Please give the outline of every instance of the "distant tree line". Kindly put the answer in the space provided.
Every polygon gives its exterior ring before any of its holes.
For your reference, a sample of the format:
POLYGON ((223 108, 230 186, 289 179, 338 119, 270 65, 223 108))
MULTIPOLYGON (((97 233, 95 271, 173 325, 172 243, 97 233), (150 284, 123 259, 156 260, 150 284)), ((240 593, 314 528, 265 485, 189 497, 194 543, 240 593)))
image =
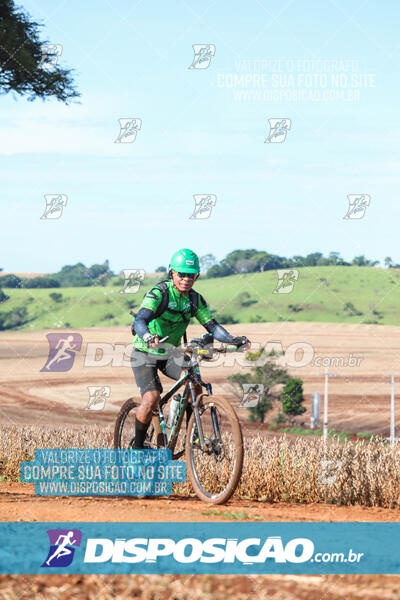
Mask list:
MULTIPOLYGON (((367 259, 364 255, 356 256, 350 263, 341 258, 339 252, 330 252, 327 258, 322 253, 318 252, 311 253, 304 257, 299 254, 289 258, 254 249, 245 250, 234 250, 218 263, 214 255, 210 254, 200 257, 201 271, 211 278, 222 277, 235 274, 255 272, 262 272, 270 270, 316 266, 377 266, 380 261, 367 259)), ((104 285, 116 274, 109 268, 109 261, 105 260, 103 264, 94 264, 88 268, 81 262, 71 265, 65 265, 57 272, 52 274, 30 278, 22 278, 12 274, 0 275, 0 288, 46 288, 69 287, 82 287, 104 285)), ((395 264, 390 257, 386 257, 383 264, 388 268, 400 268, 400 264, 395 264)), ((168 270, 164 265, 156 268, 156 272, 164 273, 168 270)), ((123 283, 123 279, 117 283, 123 283)), ((0 267, 0 272, 4 270, 0 267)))
MULTIPOLYGON (((380 261, 367 259, 364 255, 356 256, 351 263, 346 261, 340 257, 340 252, 330 252, 328 257, 324 257, 322 253, 318 252, 311 253, 306 256, 296 255, 290 258, 288 258, 255 249, 249 249, 245 250, 235 250, 231 252, 222 260, 218 263, 213 264, 207 269, 206 273, 207 277, 222 277, 235 274, 255 272, 261 272, 278 269, 321 266, 376 266, 380 261)), ((385 259, 385 266, 396 268, 400 268, 400 266, 392 262, 388 263, 392 259, 385 259)))
POLYGON ((63 266, 59 272, 53 274, 31 278, 21 278, 15 275, 11 274, 0 276, 0 286, 3 288, 46 288, 69 287, 80 287, 106 285, 108 281, 114 274, 110 269, 108 259, 102 264, 94 264, 90 267, 87 267, 81 262, 74 265, 69 265, 63 266))

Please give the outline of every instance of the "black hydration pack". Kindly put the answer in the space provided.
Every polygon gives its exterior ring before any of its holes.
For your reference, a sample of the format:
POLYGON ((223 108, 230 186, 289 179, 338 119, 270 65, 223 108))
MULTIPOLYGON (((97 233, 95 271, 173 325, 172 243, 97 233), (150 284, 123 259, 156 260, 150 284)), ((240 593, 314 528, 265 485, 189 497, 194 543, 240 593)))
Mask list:
MULTIPOLYGON (((151 288, 146 295, 147 295, 156 299, 157 297, 153 291, 156 288, 161 291, 161 301, 155 312, 154 319, 160 317, 164 312, 168 311, 177 314, 177 313, 182 314, 182 311, 177 311, 168 307, 169 301, 169 290, 166 281, 162 281, 151 288)), ((198 310, 199 298, 199 293, 192 289, 188 293, 190 305, 190 318, 188 319, 184 318, 188 323, 198 310)), ((136 335, 134 320, 131 326, 132 335, 136 335)), ((137 314, 130 310, 130 314, 135 318, 137 314)), ((183 337, 186 344, 186 332, 183 337)))

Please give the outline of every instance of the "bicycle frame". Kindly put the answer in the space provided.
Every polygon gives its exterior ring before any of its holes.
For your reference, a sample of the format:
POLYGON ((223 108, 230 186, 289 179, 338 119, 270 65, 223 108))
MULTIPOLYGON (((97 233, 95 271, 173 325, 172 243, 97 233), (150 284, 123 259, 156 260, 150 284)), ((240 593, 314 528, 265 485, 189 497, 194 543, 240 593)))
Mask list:
MULTIPOLYGON (((190 394, 192 407, 199 437, 200 447, 204 451, 204 439, 201 422, 199 416, 197 404, 197 400, 194 383, 198 383, 205 387, 209 395, 213 394, 211 384, 202 382, 199 366, 197 361, 186 369, 184 373, 170 389, 160 400, 157 413, 153 417, 152 422, 158 446, 161 443, 164 448, 169 448, 173 453, 181 426, 188 404, 190 394), (183 394, 168 438, 163 408, 168 401, 184 384, 186 386, 183 394)), ((183 455, 183 450, 179 455, 183 455)))

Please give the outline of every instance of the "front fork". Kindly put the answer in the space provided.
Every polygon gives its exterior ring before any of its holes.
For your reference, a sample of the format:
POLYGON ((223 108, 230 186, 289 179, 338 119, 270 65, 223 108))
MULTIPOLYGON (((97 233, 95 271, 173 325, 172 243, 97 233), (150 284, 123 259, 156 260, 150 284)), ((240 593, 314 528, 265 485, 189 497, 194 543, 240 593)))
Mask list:
MULTIPOLYGON (((194 417, 198 434, 200 445, 201 450, 204 451, 209 449, 208 445, 205 443, 204 436, 197 403, 197 399, 195 391, 195 387, 192 382, 188 383, 190 393, 192 400, 192 406, 194 414, 194 417)), ((211 414, 215 436, 220 441, 220 431, 217 414, 215 407, 211 407, 211 414)), ((212 395, 212 389, 211 384, 205 383, 199 378, 198 382, 207 389, 208 395, 212 395)))

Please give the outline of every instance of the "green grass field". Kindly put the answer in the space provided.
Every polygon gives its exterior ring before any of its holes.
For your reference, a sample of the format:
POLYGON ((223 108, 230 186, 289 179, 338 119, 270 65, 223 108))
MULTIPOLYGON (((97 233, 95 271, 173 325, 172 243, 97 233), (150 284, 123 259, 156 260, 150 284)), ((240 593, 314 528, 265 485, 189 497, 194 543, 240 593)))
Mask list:
MULTIPOLYGON (((368 323, 395 325, 399 323, 398 311, 400 296, 400 271, 396 270, 354 266, 350 267, 307 267, 298 269, 299 276, 291 293, 274 293, 278 280, 276 271, 246 274, 214 279, 200 279, 194 287, 204 296, 215 315, 222 323, 239 322, 308 321, 323 322, 368 323)), ((1 310, 8 312, 18 307, 26 306, 28 313, 29 322, 20 328, 27 329, 44 329, 61 327, 124 326, 130 323, 129 309, 139 306, 144 294, 151 286, 163 277, 147 277, 136 294, 121 293, 122 286, 112 285, 115 278, 104 287, 61 288, 49 289, 4 289, 10 299, 1 304, 1 310), (58 302, 49 296, 53 293, 63 294, 58 302)))

